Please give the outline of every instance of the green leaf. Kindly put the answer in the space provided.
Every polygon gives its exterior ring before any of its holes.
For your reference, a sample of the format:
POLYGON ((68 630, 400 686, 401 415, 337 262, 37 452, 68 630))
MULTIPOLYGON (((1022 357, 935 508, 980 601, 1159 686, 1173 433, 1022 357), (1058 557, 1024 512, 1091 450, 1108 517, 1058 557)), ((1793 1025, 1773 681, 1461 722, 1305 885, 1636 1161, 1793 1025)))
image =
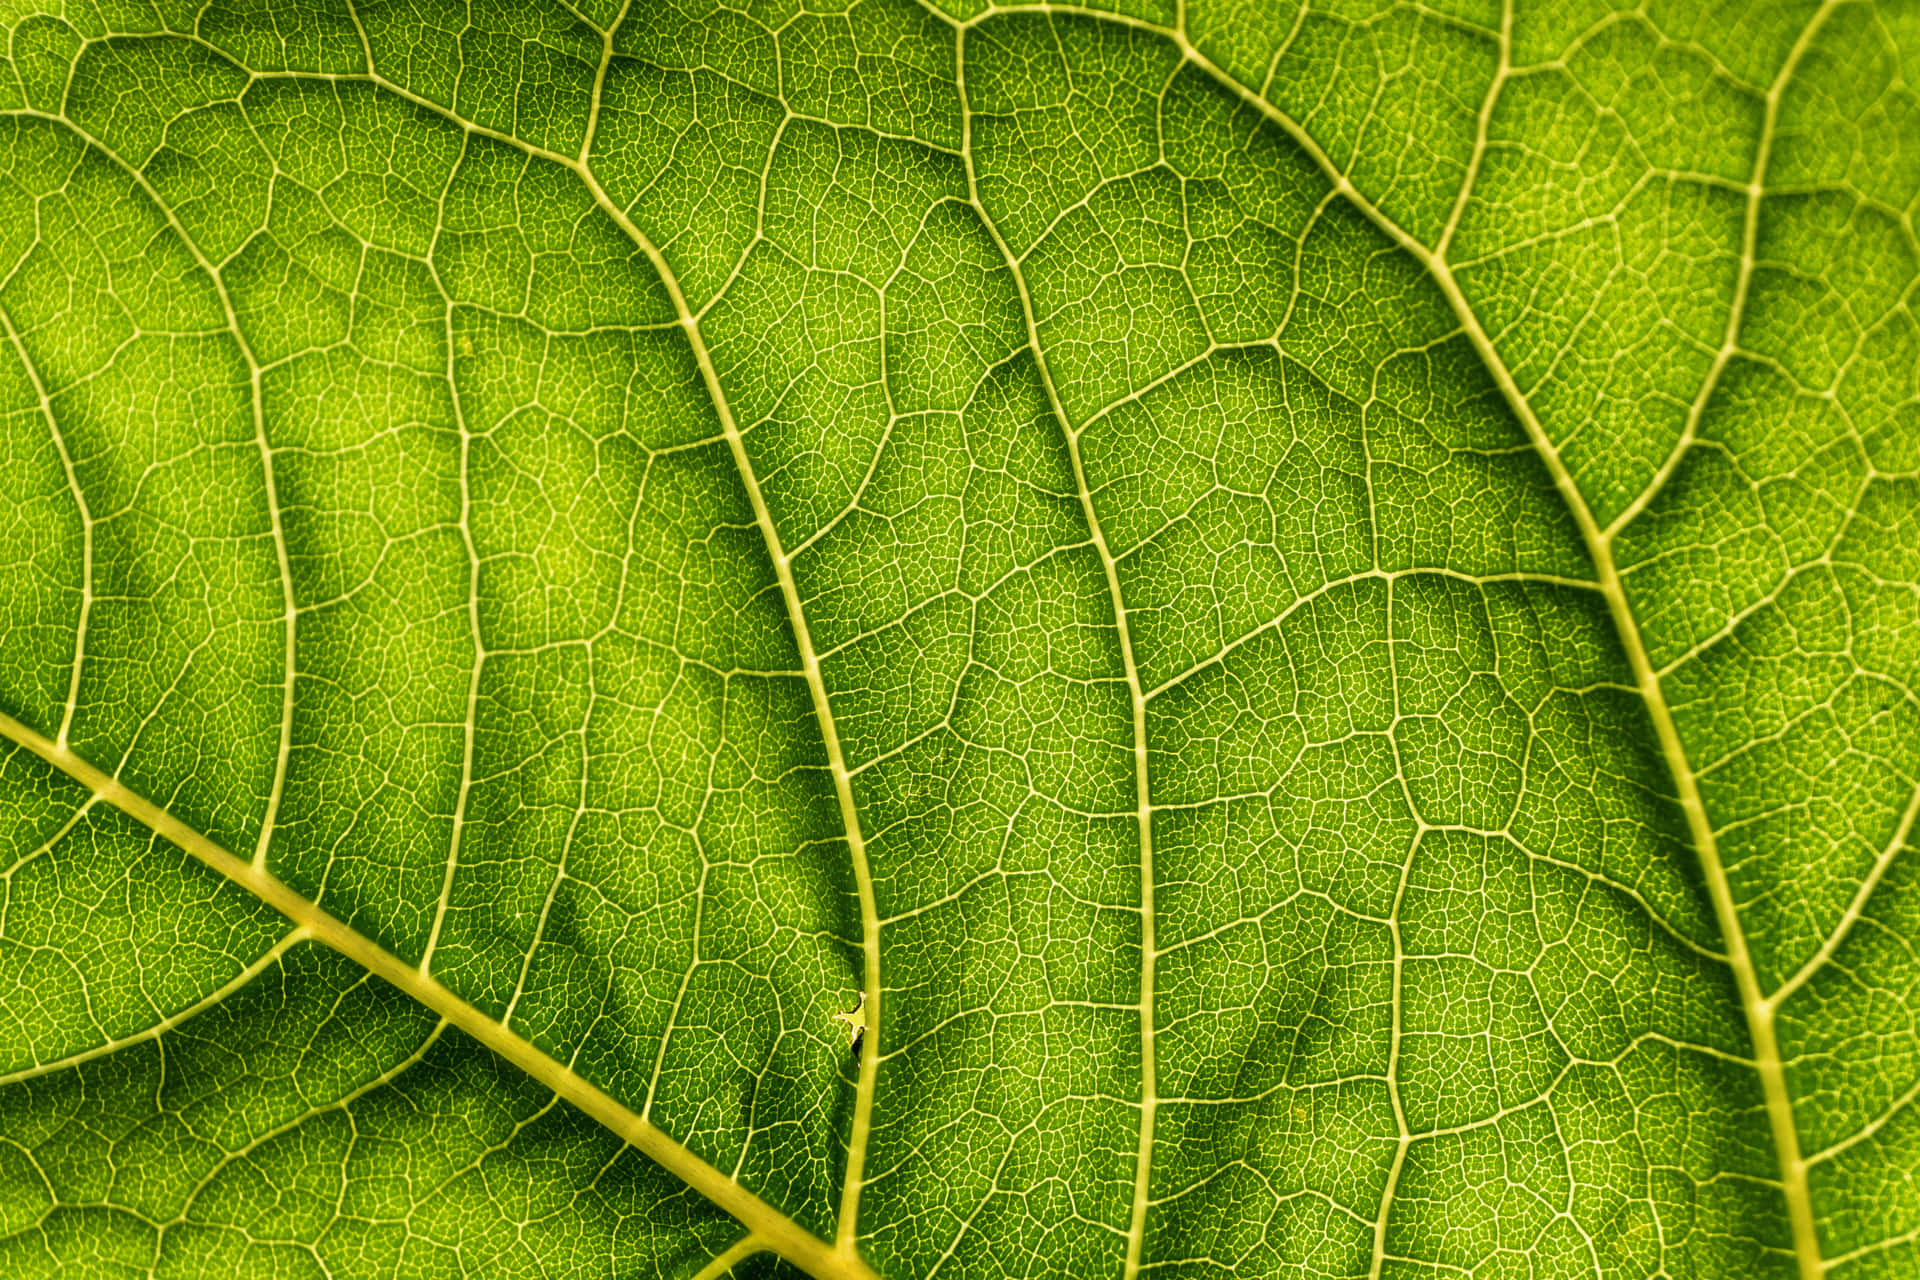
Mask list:
POLYGON ((1920 1262, 1920 311, 1920 10, 1909 3, 1326 3, 1118 0, 1113 11, 945 0, 778 5, 232 0, 13 4, 0 19, 0 1141, 0 1273, 9 1276, 1153 1276, 1897 1278, 1920 1262))

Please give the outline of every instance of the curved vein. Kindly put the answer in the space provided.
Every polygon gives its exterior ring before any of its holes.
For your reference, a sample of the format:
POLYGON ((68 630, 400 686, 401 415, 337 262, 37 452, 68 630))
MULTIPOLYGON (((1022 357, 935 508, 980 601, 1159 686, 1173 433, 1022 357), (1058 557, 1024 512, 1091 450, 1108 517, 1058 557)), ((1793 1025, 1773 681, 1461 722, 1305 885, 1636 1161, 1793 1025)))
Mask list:
POLYGON ((971 142, 972 112, 965 81, 966 27, 956 35, 956 80, 962 120, 962 156, 968 187, 969 201, 1003 259, 1020 301, 1026 336, 1050 407, 1068 451, 1078 501, 1100 561, 1112 608, 1132 716, 1135 795, 1139 845, 1141 979, 1139 993, 1141 1109, 1132 1200, 1123 1275, 1131 1280, 1140 1272, 1150 1191, 1149 1175, 1158 1100, 1154 1011, 1156 964, 1154 871, 1146 725, 1146 695, 1139 673, 1118 573, 1118 562, 1109 547, 1092 496, 1080 448, 1080 438, 1062 404, 1039 337, 1033 302, 1022 267, 980 198, 971 142))
POLYGON ((303 928, 295 927, 252 963, 244 967, 229 980, 191 1005, 158 1020, 131 1035, 106 1039, 92 1047, 0 1076, 0 1088, 82 1065, 87 1062, 116 1053, 131 1046, 155 1039, 206 1010, 219 1004, 248 984, 295 946, 310 937, 303 928))
POLYGON ((433 239, 423 259, 443 302, 444 375, 447 381, 449 404, 459 439, 459 485, 460 507, 457 525, 467 564, 466 612, 473 659, 468 674, 463 730, 460 781, 454 810, 442 886, 419 967, 423 974, 430 972, 451 903, 472 793, 481 685, 488 655, 480 622, 481 559, 473 531, 472 456, 474 434, 469 430, 455 372, 454 300, 434 262, 434 251, 446 226, 445 203, 458 166, 451 167, 439 198, 433 239))
POLYGON ((792 556, 785 550, 701 330, 677 278, 654 243, 609 196, 586 164, 570 165, 601 208, 643 252, 667 290, 720 421, 733 461, 745 487, 777 578, 816 717, 848 843, 862 920, 863 977, 870 1051, 861 1056, 835 1244, 837 1254, 854 1261, 858 1210, 880 1053, 880 1015, 882 1000, 878 909, 861 826, 851 790, 851 780, 791 564, 792 556))
POLYGON ((86 641, 94 595, 94 521, 73 460, 53 411, 51 394, 8 310, 0 304, 0 324, 13 348, 32 387, 76 504, 81 523, 82 543, 81 602, 75 626, 74 650, 68 691, 55 740, 67 743, 78 704, 82 671, 85 661, 86 641))
MULTIPOLYGON (((455 124, 466 132, 493 139, 568 170, 580 180, 596 204, 643 253, 671 298, 680 327, 686 334, 774 566, 822 738, 849 847, 862 924, 863 979, 869 1030, 876 1051, 861 1056, 836 1241, 838 1253, 855 1261, 854 1238, 879 1060, 881 988, 878 909, 848 770, 791 567, 792 555, 784 549, 700 328, 700 313, 691 308, 677 277, 653 241, 606 192, 584 157, 558 153, 464 119, 452 110, 390 80, 376 71, 369 50, 365 76, 294 73, 263 75, 248 72, 253 79, 340 81, 362 80, 455 124)), ((140 172, 62 117, 26 108, 5 113, 49 120, 71 130, 108 157, 139 184, 212 281, 252 372, 257 431, 263 451, 266 447, 259 389, 260 365, 247 346, 220 277, 140 172)), ((287 596, 287 675, 281 745, 272 794, 255 862, 264 875, 264 853, 287 767, 291 719, 294 615, 291 580, 270 466, 267 472, 268 497, 287 596)), ((227 54, 195 34, 185 37, 230 61, 227 54)))
MULTIPOLYGON (((1820 1280, 1825 1274, 1807 1176, 1775 1029, 1774 1006, 1763 993, 1711 823, 1675 721, 1625 592, 1611 549, 1616 529, 1601 529, 1558 450, 1483 327, 1443 255, 1428 248, 1369 199, 1297 120, 1235 79, 1194 46, 1182 31, 1136 18, 1093 13, 1095 19, 1150 32, 1175 43, 1182 55, 1288 135, 1355 209, 1424 267, 1439 289, 1543 463, 1568 510, 1595 565, 1596 576, 1676 790, 1698 858, 1748 1026, 1789 1217, 1795 1258, 1801 1280, 1820 1280)), ((1043 3, 992 8, 965 23, 1012 10, 1058 12, 1058 6, 1043 3)), ((1831 5, 1830 0, 1802 33, 1795 50, 1803 50, 1831 5)))
POLYGON ((1611 537, 1641 514, 1665 487, 1695 442, 1704 411, 1738 348, 1739 332, 1746 310, 1756 258, 1760 213, 1782 97, 1819 28, 1836 6, 1836 0, 1826 0, 1803 29, 1764 96, 1763 113, 1750 180, 1742 192, 1744 199, 1742 240, 1733 296, 1728 309, 1721 345, 1689 408, 1680 437, 1643 489, 1607 526, 1606 533, 1611 537))
MULTIPOLYGON (((271 447, 267 437, 262 379, 263 366, 241 328, 235 306, 219 271, 153 187, 145 172, 66 117, 37 111, 16 109, 7 114, 44 119, 63 127, 125 174, 139 189, 202 271, 220 304, 226 325, 248 370, 250 408, 282 598, 283 666, 280 716, 275 764, 252 861, 263 868, 284 791, 290 763, 296 664, 295 635, 297 613, 290 558, 284 531, 271 447)), ((68 703, 69 719, 75 704, 68 703)), ((77 671, 73 693, 78 692, 77 671)))
POLYGON ((338 920, 255 864, 235 855, 66 748, 0 712, 0 736, 28 750, 87 789, 95 797, 118 808, 286 917, 309 938, 328 946, 425 1007, 611 1131, 746 1226, 762 1245, 821 1280, 879 1280, 862 1260, 823 1241, 599 1088, 410 964, 338 920))

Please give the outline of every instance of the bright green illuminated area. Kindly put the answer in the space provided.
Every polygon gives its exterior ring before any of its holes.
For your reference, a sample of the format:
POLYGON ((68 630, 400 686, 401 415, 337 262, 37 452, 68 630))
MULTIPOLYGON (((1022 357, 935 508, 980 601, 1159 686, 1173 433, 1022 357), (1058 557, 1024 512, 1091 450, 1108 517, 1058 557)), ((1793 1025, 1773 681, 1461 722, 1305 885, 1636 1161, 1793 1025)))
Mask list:
POLYGON ((1920 9, 1905 1, 1658 0, 1615 14, 1599 0, 1116 0, 1110 5, 708 0, 149 0, 6 1, 0 24, 0 1273, 10 1277, 1260 1280, 1900 1280, 1920 1265, 1920 9))

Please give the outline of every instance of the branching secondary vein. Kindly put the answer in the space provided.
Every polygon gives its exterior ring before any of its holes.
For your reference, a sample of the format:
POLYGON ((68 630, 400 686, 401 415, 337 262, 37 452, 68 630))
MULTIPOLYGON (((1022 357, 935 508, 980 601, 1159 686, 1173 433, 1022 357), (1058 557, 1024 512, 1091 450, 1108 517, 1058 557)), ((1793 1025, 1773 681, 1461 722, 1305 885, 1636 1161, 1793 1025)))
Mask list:
POLYGON ((88 789, 97 798, 120 809, 285 916, 308 937, 335 950, 427 1008, 625 1140, 744 1224, 763 1245, 821 1280, 878 1280, 859 1257, 822 1241, 603 1091, 420 971, 336 919, 262 869, 229 852, 70 751, 9 716, 0 713, 0 736, 26 749, 88 789))
POLYGON ((1115 626, 1132 717, 1133 775, 1139 848, 1139 894, 1141 969, 1138 1007, 1142 1085, 1134 1180, 1123 1275, 1132 1280, 1141 1269, 1151 1198, 1151 1169, 1158 1098, 1157 1086, 1155 884, 1153 856, 1153 808, 1151 800, 1147 732, 1147 695, 1140 675, 1117 566, 1097 512, 1080 447, 1080 434, 1064 409, 1039 333, 1033 301, 1023 268, 981 200, 972 146, 972 110, 966 83, 966 30, 961 30, 956 47, 956 75, 962 111, 962 150, 971 202, 1001 257, 1019 298, 1026 335, 1053 416, 1070 459, 1078 502, 1101 564, 1115 626))

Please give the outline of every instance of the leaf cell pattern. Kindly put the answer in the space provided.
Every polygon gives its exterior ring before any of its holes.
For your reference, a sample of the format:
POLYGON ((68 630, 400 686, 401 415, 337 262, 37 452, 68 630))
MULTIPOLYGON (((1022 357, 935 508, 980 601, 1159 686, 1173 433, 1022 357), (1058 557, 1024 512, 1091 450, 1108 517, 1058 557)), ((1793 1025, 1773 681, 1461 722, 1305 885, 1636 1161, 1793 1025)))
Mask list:
POLYGON ((1920 324, 1920 9, 1897 3, 1448 3, 788 4, 95 2, 11 15, 0 89, 0 808, 0 1270, 12 1275, 1227 1276, 1898 1277, 1920 1268, 1920 872, 1920 324))

